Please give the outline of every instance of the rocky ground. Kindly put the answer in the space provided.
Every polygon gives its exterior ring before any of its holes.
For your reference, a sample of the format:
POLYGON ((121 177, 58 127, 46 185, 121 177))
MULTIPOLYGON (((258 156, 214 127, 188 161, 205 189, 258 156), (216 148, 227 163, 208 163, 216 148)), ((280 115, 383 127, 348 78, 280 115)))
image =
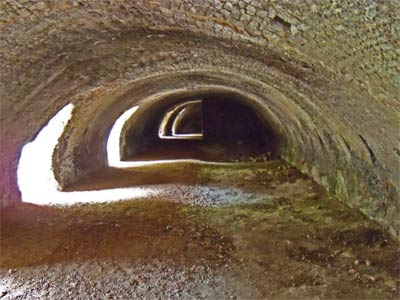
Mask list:
POLYGON ((100 204, 64 206, 38 206, 26 204, 4 210, 1 217, 0 264, 0 299, 255 299, 398 299, 400 285, 399 278, 400 246, 379 226, 357 211, 332 198, 309 178, 279 161, 217 165, 175 164, 143 167, 128 175, 131 171, 110 171, 80 185, 74 189, 101 189, 109 185, 122 186, 141 184, 154 191, 153 195, 143 199, 100 204))

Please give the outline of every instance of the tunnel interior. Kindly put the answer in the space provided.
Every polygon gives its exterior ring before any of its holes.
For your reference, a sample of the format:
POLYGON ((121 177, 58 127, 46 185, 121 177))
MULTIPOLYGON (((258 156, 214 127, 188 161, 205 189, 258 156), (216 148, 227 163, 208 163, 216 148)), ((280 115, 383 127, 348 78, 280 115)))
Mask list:
POLYGON ((235 94, 219 92, 221 93, 204 94, 193 99, 183 98, 160 102, 149 108, 141 122, 142 126, 133 125, 126 129, 122 151, 122 159, 130 161, 141 160, 174 159, 200 159, 210 161, 233 161, 250 159, 269 159, 277 157, 281 140, 269 122, 261 116, 256 107, 249 105, 246 100, 235 94))
POLYGON ((78 0, 0 0, 0 299, 328 299, 400 299, 400 217, 399 53, 396 41, 400 40, 398 26, 399 0, 368 1, 208 0, 78 0))
POLYGON ((203 118, 202 109, 203 105, 202 100, 196 100, 192 101, 188 101, 181 103, 175 105, 166 112, 159 126, 159 137, 162 139, 187 139, 185 140, 202 139, 203 137, 203 118))

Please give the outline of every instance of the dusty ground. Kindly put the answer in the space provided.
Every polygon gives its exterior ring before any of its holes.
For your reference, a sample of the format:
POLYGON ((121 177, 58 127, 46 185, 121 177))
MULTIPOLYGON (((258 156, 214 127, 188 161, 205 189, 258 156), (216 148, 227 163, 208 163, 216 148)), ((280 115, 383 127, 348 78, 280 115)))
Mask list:
POLYGON ((273 150, 260 146, 255 143, 252 144, 248 142, 244 143, 227 143, 205 142, 200 143, 186 144, 184 146, 178 147, 175 145, 159 145, 132 156, 127 160, 134 161, 146 161, 172 159, 198 159, 206 161, 230 162, 247 161, 257 160, 262 161, 268 158, 274 157, 273 150), (235 148, 235 152, 231 150, 235 148))
POLYGON ((399 299, 399 267, 400 257, 399 244, 375 223, 367 219, 360 213, 327 196, 323 190, 308 178, 282 163, 276 162, 246 163, 216 166, 186 164, 145 167, 134 171, 111 171, 76 187, 80 189, 143 184, 158 191, 158 196, 139 200, 67 207, 42 207, 26 204, 3 211, 1 220, 0 299, 261 299, 399 299))

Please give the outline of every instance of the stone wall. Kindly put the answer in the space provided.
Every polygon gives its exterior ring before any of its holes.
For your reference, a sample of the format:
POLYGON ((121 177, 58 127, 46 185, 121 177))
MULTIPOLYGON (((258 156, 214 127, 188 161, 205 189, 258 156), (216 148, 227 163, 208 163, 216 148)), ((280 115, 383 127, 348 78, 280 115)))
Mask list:
POLYGON ((104 140, 110 125, 121 112, 144 99, 179 88, 185 90, 218 87, 241 91, 265 106, 265 117, 273 120, 287 141, 281 155, 329 189, 331 193, 386 225, 395 234, 399 234, 399 160, 400 156, 399 117, 399 20, 399 4, 395 1, 316 1, 258 1, 254 0, 230 1, 207 0, 161 1, 49 1, 3 0, 0 5, 1 127, 0 169, 1 206, 20 201, 16 181, 16 167, 22 146, 30 141, 51 116, 67 103, 74 102, 76 106, 75 118, 57 152, 58 174, 65 174, 64 181, 73 181, 93 171, 104 159, 104 140), (173 80, 173 74, 182 81, 173 80), (185 76, 194 76, 186 81, 185 76))

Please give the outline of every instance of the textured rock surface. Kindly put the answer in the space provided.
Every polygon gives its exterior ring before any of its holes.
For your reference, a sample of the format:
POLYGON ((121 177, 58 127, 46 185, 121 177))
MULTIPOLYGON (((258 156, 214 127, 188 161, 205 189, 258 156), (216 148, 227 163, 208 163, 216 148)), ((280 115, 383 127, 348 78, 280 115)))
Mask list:
POLYGON ((76 103, 74 119, 57 152, 55 164, 59 178, 65 183, 73 182, 105 164, 105 138, 116 117, 136 103, 161 100, 160 93, 172 94, 176 90, 192 92, 219 90, 234 91, 261 109, 263 114, 283 137, 282 157, 313 177, 333 194, 386 225, 393 233, 398 234, 399 194, 399 104, 398 93, 400 85, 399 70, 398 24, 399 4, 395 1, 284 1, 208 1, 204 0, 166 1, 43 1, 3 0, 0 5, 1 36, 0 40, 1 124, 0 174, 1 206, 20 201, 15 177, 20 150, 59 109, 69 102, 76 103))

